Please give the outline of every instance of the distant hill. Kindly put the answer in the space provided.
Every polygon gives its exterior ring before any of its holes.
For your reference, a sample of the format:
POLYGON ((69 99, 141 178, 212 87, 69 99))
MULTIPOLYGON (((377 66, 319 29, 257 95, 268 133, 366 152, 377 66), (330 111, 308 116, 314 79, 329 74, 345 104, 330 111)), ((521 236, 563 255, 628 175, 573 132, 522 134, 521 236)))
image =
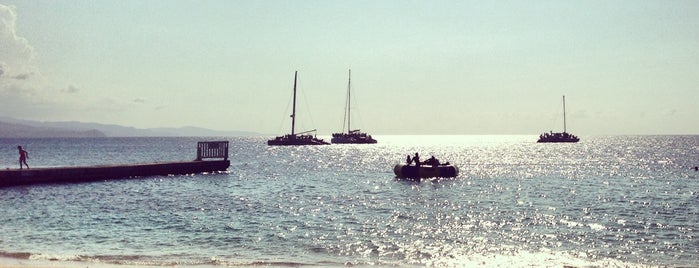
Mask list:
POLYGON ((165 136, 180 136, 203 137, 216 137, 239 136, 261 136, 260 133, 241 131, 221 131, 195 127, 187 126, 189 127, 173 128, 154 128, 149 130, 162 134, 165 136))
POLYGON ((26 120, 21 120, 5 117, 0 117, 0 137, 172 137, 176 136, 187 137, 216 137, 239 136, 260 136, 261 134, 253 132, 239 131, 222 131, 193 127, 169 128, 162 128, 142 129, 110 124, 88 123, 74 121, 56 122, 42 122, 26 120))
POLYGON ((104 133, 94 129, 90 130, 74 130, 56 127, 37 127, 19 124, 0 122, 0 138, 12 138, 16 137, 29 138, 64 137, 107 137, 104 133))

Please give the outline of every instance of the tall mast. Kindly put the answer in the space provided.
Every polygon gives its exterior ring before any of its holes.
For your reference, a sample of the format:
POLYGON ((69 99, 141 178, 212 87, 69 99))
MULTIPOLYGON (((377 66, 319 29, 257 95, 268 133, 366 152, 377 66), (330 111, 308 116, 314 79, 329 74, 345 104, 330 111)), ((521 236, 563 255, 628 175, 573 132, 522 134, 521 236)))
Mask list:
POLYGON ((351 92, 350 88, 351 82, 351 68, 349 71, 348 81, 347 98, 347 123, 348 133, 352 132, 351 131, 350 123, 351 117, 351 92))
POLYGON ((566 126, 566 113, 565 100, 565 96, 563 96, 563 104, 564 120, 564 133, 567 133, 566 126))
POLYGON ((295 71, 294 83, 293 90, 293 108, 291 117, 292 119, 292 123, 291 134, 292 136, 296 133, 294 133, 295 125, 295 118, 296 100, 296 93, 297 75, 297 71, 295 71))

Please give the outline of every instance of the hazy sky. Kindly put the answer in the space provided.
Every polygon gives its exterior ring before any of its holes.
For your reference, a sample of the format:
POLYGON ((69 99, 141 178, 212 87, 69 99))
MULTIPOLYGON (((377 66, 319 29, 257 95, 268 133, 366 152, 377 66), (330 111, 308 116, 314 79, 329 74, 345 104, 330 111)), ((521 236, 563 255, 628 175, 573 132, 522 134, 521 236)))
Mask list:
POLYGON ((567 95, 568 131, 580 135, 615 134, 699 134, 699 1, 296 1, 0 1, 0 115, 23 119, 58 121, 64 120, 118 124, 142 128, 196 126, 222 130, 242 130, 281 135, 290 131, 289 113, 294 71, 299 70, 298 130, 317 128, 321 136, 342 130, 348 71, 352 68, 354 126, 372 134, 536 134, 549 130, 562 131, 561 95, 567 95))

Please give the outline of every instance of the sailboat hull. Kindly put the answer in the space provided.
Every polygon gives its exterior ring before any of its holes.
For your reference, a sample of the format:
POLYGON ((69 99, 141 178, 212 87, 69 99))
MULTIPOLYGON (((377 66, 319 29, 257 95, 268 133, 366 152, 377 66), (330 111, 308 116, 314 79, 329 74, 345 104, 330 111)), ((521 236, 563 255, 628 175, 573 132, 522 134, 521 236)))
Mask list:
POLYGON ((334 144, 374 144, 378 142, 370 136, 363 133, 349 133, 351 134, 343 133, 333 133, 331 141, 334 144))
POLYGON ((579 138, 576 136, 568 133, 562 132, 564 133, 548 133, 542 134, 537 142, 540 143, 575 143, 579 141, 579 138))
POLYGON ((574 143, 579 142, 579 139, 577 138, 575 139, 540 139, 536 142, 541 143, 574 143))
POLYGON ((286 135, 284 136, 279 136, 274 139, 268 141, 268 145, 273 146, 290 146, 311 145, 328 145, 329 143, 321 139, 319 139, 309 135, 286 135))

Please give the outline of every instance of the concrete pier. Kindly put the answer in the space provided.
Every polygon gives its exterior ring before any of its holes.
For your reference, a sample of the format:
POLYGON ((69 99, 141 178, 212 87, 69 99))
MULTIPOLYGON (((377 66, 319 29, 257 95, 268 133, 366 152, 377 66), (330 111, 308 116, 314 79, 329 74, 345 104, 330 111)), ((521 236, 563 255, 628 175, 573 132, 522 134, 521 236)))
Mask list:
POLYGON ((20 185, 49 184, 54 183, 74 183, 134 178, 147 176, 193 174, 199 173, 225 171, 229 167, 228 152, 229 145, 228 141, 209 141, 197 143, 197 160, 193 161, 130 164, 69 167, 34 168, 0 170, 0 187, 8 187, 20 185), (202 160, 210 158, 223 158, 223 160, 202 160))
POLYGON ((211 161, 198 161, 176 162, 152 163, 121 165, 110 165, 75 167, 39 168, 26 169, 0 170, 0 187, 7 187, 21 185, 48 184, 53 183, 73 183, 134 178, 148 176, 190 174, 223 171, 227 170, 230 164, 230 160, 213 160, 211 161))

